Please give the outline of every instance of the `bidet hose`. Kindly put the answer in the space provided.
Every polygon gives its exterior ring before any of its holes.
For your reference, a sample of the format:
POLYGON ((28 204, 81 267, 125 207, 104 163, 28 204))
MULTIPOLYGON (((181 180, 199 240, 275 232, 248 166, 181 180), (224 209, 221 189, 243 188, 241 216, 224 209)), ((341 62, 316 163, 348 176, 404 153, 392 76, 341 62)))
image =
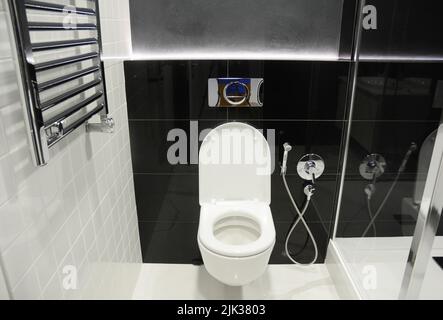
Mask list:
MULTIPOLYGON (((367 200, 367 208, 370 221, 372 221, 374 216, 372 210, 371 199, 368 195, 367 200)), ((377 228, 376 230, 375 219, 373 224, 372 225, 373 231, 375 238, 377 235, 377 228)))
POLYGON ((362 238, 366 236, 370 228, 374 226, 374 232, 376 232, 375 226, 375 222, 379 215, 381 214, 382 210, 386 204, 398 182, 402 174, 405 170, 408 163, 409 159, 413 152, 417 151, 417 145, 413 142, 405 155, 395 178, 390 188, 378 209, 376 213, 372 217, 372 212, 370 204, 371 200, 369 194, 367 200, 368 204, 368 208, 369 214, 372 218, 369 224, 362 235, 362 238))
MULTIPOLYGON (((403 171, 399 171, 395 179, 385 197, 378 209, 376 213, 373 216, 370 222, 362 235, 362 238, 366 236, 372 226, 375 226, 375 222, 379 215, 381 214, 382 210, 386 204, 398 182, 400 177, 403 171)), ((370 201, 370 199, 368 199, 368 204, 370 201)))
POLYGON ((286 174, 282 174, 283 181, 287 192, 294 208, 297 213, 298 218, 293 224, 286 238, 285 245, 285 251, 287 256, 294 264, 304 266, 309 266, 315 264, 318 258, 318 249, 316 241, 311 231, 304 218, 304 214, 305 215, 311 200, 309 196, 304 206, 302 211, 300 211, 293 197, 286 180, 286 174), (308 234, 312 241, 314 246, 315 256, 311 262, 307 263, 301 263, 297 261, 293 258, 291 256, 288 248, 290 239, 295 229, 300 222, 302 222, 306 229, 308 234))

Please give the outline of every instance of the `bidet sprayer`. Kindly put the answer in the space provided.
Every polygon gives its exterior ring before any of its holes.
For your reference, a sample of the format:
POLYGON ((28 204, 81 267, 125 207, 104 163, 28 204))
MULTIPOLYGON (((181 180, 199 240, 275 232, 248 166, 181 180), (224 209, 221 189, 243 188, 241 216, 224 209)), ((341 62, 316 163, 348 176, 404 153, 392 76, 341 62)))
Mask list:
POLYGON ((399 172, 402 173, 405 171, 406 167, 407 164, 411 155, 416 151, 417 151, 418 147, 416 143, 414 142, 412 142, 403 160, 399 169, 399 172))
POLYGON ((287 170, 287 162, 289 153, 292 149, 292 147, 289 143, 285 143, 283 146, 284 150, 283 163, 282 161, 281 174, 284 175, 285 175, 287 170))

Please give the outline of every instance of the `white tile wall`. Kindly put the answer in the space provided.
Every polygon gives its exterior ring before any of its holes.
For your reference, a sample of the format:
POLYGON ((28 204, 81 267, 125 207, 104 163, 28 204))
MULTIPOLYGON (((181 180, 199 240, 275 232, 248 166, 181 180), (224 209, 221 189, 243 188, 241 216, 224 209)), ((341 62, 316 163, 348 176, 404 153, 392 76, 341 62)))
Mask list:
POLYGON ((9 295, 7 288, 6 281, 3 275, 3 271, 1 265, 0 266, 0 300, 7 300, 10 298, 9 295))
MULTIPOLYGON (((14 299, 64 299, 97 298, 94 294, 98 284, 105 282, 96 271, 98 265, 102 266, 108 263, 123 262, 141 263, 141 259, 130 151, 125 88, 122 61, 116 60, 105 62, 105 69, 110 111, 116 122, 116 130, 114 134, 89 133, 82 127, 51 150, 51 162, 44 168, 34 168, 28 143, 19 90, 19 82, 14 67, 16 58, 6 32, 8 22, 5 2, 0 4, 0 251, 6 276, 9 281, 14 299), (68 264, 78 269, 78 290, 68 291, 63 288, 63 281, 67 275, 62 271, 68 264)), ((130 46, 130 30, 119 26, 129 25, 128 0, 100 0, 105 53, 109 55, 123 55, 130 46)))
POLYGON ((104 53, 106 57, 130 57, 132 54, 132 48, 129 4, 129 0, 99 0, 101 20, 104 53))

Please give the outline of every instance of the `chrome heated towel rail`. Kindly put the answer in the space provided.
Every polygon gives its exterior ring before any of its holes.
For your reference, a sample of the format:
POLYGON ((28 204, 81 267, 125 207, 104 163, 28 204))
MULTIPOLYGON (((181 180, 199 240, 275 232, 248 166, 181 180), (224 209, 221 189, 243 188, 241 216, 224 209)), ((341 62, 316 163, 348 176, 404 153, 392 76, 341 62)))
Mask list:
POLYGON ((49 0, 45 2, 26 0, 8 0, 14 29, 24 93, 28 130, 37 166, 43 166, 49 162, 49 149, 99 113, 102 123, 112 127, 113 122, 108 116, 104 70, 101 55, 102 51, 98 0, 49 0))

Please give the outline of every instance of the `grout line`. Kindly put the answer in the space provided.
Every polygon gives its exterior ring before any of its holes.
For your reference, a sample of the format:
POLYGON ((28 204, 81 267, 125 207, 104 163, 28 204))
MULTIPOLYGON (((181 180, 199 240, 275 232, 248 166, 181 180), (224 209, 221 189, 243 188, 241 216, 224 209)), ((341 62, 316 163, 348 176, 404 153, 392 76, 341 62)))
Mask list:
MULTIPOLYGON (((350 122, 349 120, 339 119, 237 119, 239 118, 227 119, 205 118, 201 119, 181 118, 166 118, 162 119, 138 118, 128 118, 128 122, 167 122, 178 121, 185 122, 190 121, 209 122, 232 121, 269 122, 297 123, 314 122, 344 123, 350 122)), ((420 123, 427 124, 438 124, 441 122, 438 120, 427 120, 397 119, 372 120, 366 119, 353 119, 352 122, 355 123, 403 123, 412 125, 420 123)))
POLYGON ((219 118, 221 119, 213 118, 194 119, 190 118, 167 118, 161 119, 139 118, 136 119, 132 118, 128 118, 128 122, 155 122, 178 121, 184 121, 182 122, 191 121, 209 121, 213 122, 228 121, 233 121, 266 122, 301 122, 299 123, 308 122, 330 122, 334 123, 341 122, 347 122, 347 120, 331 119, 260 119, 262 118, 254 119, 241 119, 237 118, 227 119, 219 118))

